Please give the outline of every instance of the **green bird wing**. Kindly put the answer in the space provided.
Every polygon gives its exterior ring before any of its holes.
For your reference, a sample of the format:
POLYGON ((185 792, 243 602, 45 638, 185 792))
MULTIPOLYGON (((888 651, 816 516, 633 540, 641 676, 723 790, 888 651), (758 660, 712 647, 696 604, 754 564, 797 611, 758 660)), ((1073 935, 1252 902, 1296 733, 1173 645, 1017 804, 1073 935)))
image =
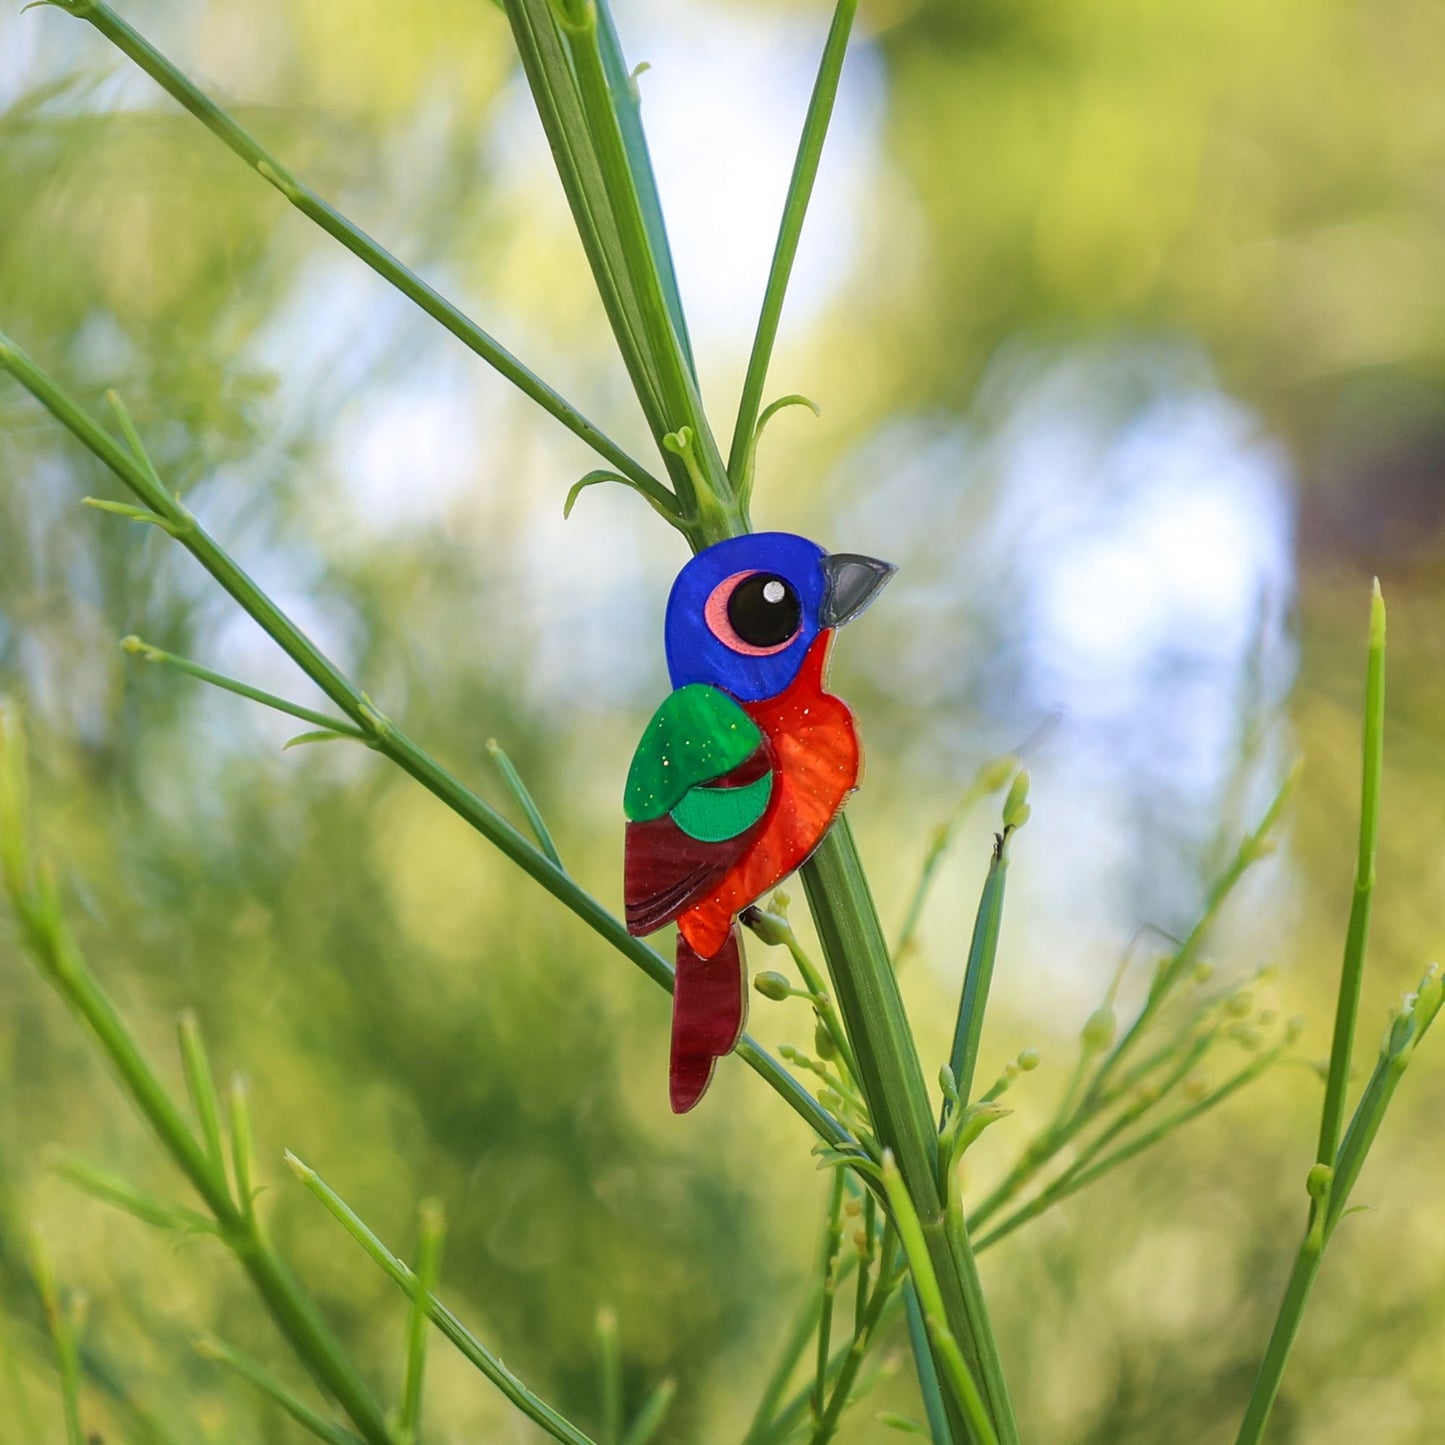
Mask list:
POLYGON ((670 815, 673 822, 691 837, 706 842, 720 842, 737 836, 761 819, 772 792, 772 767, 740 786, 710 786, 753 758, 764 745, 763 733, 738 703, 721 691, 705 684, 690 684, 673 692, 658 709, 638 744, 627 779, 624 800, 625 815, 633 822, 644 822, 670 815))

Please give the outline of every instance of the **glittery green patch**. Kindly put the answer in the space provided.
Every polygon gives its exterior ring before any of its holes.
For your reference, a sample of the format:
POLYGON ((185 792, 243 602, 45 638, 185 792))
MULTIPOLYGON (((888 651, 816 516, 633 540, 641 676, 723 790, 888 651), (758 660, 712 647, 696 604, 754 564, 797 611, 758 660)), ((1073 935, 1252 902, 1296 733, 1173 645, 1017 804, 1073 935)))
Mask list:
POLYGON ((717 689, 704 684, 690 684, 673 692, 658 709, 637 747, 627 779, 624 800, 625 815, 632 821, 649 821, 672 811, 692 787, 710 782, 733 770, 754 753, 762 741, 758 727, 734 701, 717 689))

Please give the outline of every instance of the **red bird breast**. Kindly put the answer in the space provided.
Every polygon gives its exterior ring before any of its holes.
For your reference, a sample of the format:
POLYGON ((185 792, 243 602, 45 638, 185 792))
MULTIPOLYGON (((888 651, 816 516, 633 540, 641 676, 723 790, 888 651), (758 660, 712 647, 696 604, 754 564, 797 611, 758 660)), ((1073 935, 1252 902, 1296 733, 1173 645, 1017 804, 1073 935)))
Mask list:
POLYGON ((812 853, 858 780, 861 758, 852 712, 841 699, 825 691, 823 683, 832 630, 816 637, 794 682, 776 697, 742 705, 766 736, 774 756, 774 790, 759 831, 743 857, 736 861, 707 895, 678 917, 678 927, 692 949, 704 959, 716 954, 728 937, 734 917, 792 872, 812 853))

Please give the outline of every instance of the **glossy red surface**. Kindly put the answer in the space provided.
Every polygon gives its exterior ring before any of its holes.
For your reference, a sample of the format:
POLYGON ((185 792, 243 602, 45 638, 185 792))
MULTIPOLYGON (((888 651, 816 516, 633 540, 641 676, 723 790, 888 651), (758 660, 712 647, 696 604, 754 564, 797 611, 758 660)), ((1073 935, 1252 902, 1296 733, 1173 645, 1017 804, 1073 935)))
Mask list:
POLYGON ((686 1113, 700 1100, 711 1079, 717 1058, 731 1051, 741 1035, 746 1020, 747 980, 739 935, 735 927, 712 957, 700 958, 679 934, 674 999, 669 1082, 671 1107, 675 1113, 686 1113))
POLYGON ((857 781, 861 754, 851 711, 842 700, 824 691, 824 676, 832 633, 828 630, 816 638, 794 682, 778 697, 744 705, 747 712, 761 726, 774 754, 776 784, 770 805, 745 849, 718 881, 678 917, 679 929, 697 955, 708 958, 724 944, 736 916, 803 863, 820 841, 857 781))

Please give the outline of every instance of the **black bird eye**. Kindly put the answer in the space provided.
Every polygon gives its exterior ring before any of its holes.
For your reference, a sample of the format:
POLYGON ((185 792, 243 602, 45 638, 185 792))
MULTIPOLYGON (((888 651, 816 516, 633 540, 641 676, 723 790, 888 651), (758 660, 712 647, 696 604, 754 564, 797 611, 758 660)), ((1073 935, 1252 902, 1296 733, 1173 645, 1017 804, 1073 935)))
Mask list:
POLYGON ((728 620, 738 637, 752 648, 771 648, 784 644, 798 632, 801 620, 801 604, 795 589, 783 578, 774 573, 758 572, 743 579, 732 592, 727 604, 728 620))

